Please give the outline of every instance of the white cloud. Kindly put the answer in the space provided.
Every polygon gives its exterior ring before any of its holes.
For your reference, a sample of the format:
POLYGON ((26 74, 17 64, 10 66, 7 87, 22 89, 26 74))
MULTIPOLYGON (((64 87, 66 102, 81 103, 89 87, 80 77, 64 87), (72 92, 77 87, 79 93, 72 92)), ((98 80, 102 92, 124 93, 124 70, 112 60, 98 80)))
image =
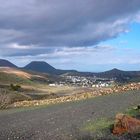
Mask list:
POLYGON ((136 14, 134 21, 135 22, 136 22, 140 23, 140 12, 137 13, 139 14, 136 14))
POLYGON ((10 44, 6 47, 13 49, 20 49, 22 50, 27 49, 31 49, 35 47, 32 45, 28 46, 30 45, 20 45, 16 43, 11 43, 13 44, 10 44))
POLYGON ((80 68, 86 70, 86 69, 90 71, 94 70, 94 66, 98 65, 100 66, 104 65, 108 66, 113 65, 129 65, 136 64, 134 65, 140 64, 139 58, 140 56, 140 51, 138 50, 132 50, 128 48, 120 48, 114 47, 110 45, 103 45, 105 46, 89 47, 78 47, 68 48, 66 47, 62 48, 58 48, 55 50, 49 53, 45 53, 33 56, 31 55, 25 56, 27 57, 21 56, 12 57, 8 58, 11 60, 13 59, 11 58, 16 59, 17 64, 22 65, 22 66, 27 64, 28 63, 33 60, 40 61, 45 61, 49 63, 57 68, 66 69, 78 69, 80 68))

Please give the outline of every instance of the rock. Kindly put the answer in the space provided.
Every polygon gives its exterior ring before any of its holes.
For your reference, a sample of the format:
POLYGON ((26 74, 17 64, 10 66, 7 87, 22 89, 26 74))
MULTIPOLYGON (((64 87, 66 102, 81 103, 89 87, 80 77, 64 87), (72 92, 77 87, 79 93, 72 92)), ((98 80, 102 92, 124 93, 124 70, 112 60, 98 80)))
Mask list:
POLYGON ((129 116, 127 115, 122 114, 118 114, 117 113, 115 122, 113 132, 114 135, 121 135, 125 133, 132 133, 130 134, 136 133, 140 133, 140 120, 137 119, 129 116))

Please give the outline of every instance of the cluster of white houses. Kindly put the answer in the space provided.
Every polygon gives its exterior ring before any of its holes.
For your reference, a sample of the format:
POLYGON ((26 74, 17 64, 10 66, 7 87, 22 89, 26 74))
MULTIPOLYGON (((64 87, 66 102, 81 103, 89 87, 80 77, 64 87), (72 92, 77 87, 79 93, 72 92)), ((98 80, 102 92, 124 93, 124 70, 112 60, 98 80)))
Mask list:
POLYGON ((60 82, 49 84, 49 86, 65 86, 63 85, 74 86, 89 87, 97 88, 102 87, 108 87, 113 85, 114 84, 114 80, 112 79, 103 78, 91 77, 75 76, 65 76, 65 78, 66 80, 62 82, 62 81, 60 82))

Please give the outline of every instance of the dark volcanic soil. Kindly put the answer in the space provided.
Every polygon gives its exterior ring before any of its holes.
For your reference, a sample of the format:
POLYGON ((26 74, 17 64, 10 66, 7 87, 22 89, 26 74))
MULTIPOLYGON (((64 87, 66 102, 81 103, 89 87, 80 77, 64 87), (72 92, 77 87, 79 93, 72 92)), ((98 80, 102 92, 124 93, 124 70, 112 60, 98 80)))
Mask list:
POLYGON ((0 114, 0 140, 54 140, 66 140, 72 137, 72 131, 76 128, 74 127, 79 127, 83 125, 86 121, 104 117, 110 117, 108 118, 114 117, 117 112, 123 111, 127 108, 131 106, 136 105, 140 103, 140 91, 135 91, 124 94, 117 94, 106 96, 99 97, 86 100, 72 103, 67 103, 45 107, 35 109, 31 110, 26 110, 18 112, 13 112, 12 110, 6 111, 1 111, 0 114))

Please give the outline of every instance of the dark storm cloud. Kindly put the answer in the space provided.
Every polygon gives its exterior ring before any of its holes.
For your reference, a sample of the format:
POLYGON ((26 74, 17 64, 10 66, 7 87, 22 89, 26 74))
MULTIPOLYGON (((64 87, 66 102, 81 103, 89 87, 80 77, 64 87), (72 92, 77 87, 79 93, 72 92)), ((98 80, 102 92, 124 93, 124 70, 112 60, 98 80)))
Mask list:
MULTIPOLYGON (((127 31, 127 24, 133 19, 136 14, 140 9, 140 0, 23 0, 0 0, 0 46, 9 44, 16 43, 20 45, 25 45, 30 47, 23 53, 28 54, 26 53, 32 54, 41 53, 42 49, 38 50, 40 46, 50 47, 51 46, 65 46, 69 47, 74 46, 87 46, 94 45, 102 41, 115 37, 121 33, 127 31), (38 48, 32 52, 28 49, 34 44, 38 48)), ((17 53, 21 54, 21 51, 15 49, 15 52, 11 54, 17 53)))

